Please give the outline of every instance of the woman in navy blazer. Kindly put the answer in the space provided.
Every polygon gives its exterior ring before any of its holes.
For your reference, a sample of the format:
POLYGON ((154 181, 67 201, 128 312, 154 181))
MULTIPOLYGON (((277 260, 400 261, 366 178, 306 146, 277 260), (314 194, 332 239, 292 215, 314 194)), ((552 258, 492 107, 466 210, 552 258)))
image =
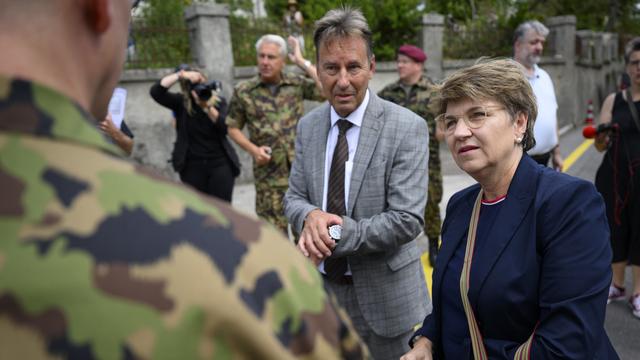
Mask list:
POLYGON ((493 60, 464 69, 450 76, 440 87, 436 106, 441 114, 437 119, 456 164, 479 183, 454 195, 449 202, 442 230, 442 245, 433 277, 433 310, 411 339, 412 350, 403 356, 402 360, 423 359, 618 359, 603 327, 609 285, 611 280, 609 234, 603 201, 591 183, 537 165, 525 152, 535 144, 532 130, 537 111, 535 98, 521 66, 512 60, 493 60))

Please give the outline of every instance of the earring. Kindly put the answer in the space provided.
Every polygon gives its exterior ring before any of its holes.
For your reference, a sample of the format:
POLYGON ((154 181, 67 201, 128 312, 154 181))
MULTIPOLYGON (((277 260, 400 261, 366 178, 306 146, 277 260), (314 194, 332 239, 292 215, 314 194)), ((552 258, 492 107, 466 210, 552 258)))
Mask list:
POLYGON ((518 145, 519 144, 521 143, 523 139, 519 137, 515 139, 515 141, 518 145))

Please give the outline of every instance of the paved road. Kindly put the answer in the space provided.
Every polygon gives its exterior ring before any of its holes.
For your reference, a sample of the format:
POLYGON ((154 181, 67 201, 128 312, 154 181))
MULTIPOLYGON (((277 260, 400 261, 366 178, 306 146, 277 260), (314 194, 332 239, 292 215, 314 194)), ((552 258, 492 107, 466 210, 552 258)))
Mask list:
MULTIPOLYGON (((640 360, 640 320, 633 317, 625 301, 608 305, 605 325, 608 333, 621 359, 626 360, 640 360)), ((456 166, 447 148, 442 143, 440 152, 442 161, 444 193, 440 211, 444 215, 448 199, 456 192, 476 182, 456 166)), ((603 156, 596 151, 591 144, 586 150, 569 168, 567 173, 593 182, 597 169, 603 156)), ((253 184, 243 184, 235 186, 233 198, 233 206, 241 211, 255 215, 254 205, 255 195, 253 184)), ((561 152, 565 158, 575 151, 584 141, 581 134, 581 129, 571 129, 562 135, 561 144, 561 152)), ((423 262, 429 285, 432 270, 429 266, 425 254, 423 262)), ((626 287, 631 290, 630 272, 628 269, 626 287)), ((426 238, 422 237, 419 242, 426 252, 426 238)))

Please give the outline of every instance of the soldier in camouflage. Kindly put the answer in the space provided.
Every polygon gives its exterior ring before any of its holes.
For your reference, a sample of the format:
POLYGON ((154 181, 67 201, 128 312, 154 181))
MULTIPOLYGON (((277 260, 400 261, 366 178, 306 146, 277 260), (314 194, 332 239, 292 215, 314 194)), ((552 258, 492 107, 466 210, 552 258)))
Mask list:
POLYGON ((425 223, 424 231, 429 240, 429 259, 432 266, 434 266, 437 253, 441 227, 441 220, 439 204, 442 198, 443 187, 442 183, 441 164, 439 153, 439 140, 436 135, 437 129, 434 115, 429 109, 429 102, 432 96, 432 89, 433 83, 423 72, 426 55, 421 49, 411 45, 403 45, 398 49, 397 60, 397 68, 399 76, 399 80, 387 86, 378 93, 380 97, 407 108, 426 120, 429 130, 429 177, 428 194, 424 217, 425 223))
POLYGON ((294 156, 296 129, 298 121, 304 114, 304 99, 319 101, 323 100, 315 66, 302 57, 297 41, 292 37, 288 37, 294 51, 290 59, 305 71, 308 77, 283 71, 288 47, 281 36, 268 34, 260 38, 256 45, 259 75, 236 85, 227 116, 228 133, 231 138, 253 157, 256 198, 256 212, 258 216, 273 224, 286 234, 288 224, 284 215, 282 199, 288 187, 288 178, 294 156), (247 125, 249 139, 240 131, 247 125))
POLYGON ((109 98, 120 75, 126 43, 130 9, 130 0, 43 1, 1 0, 0 35, 4 51, 12 55, 0 62, 0 259, 0 359, 96 358, 101 359, 224 359, 359 358, 369 356, 344 314, 324 292, 322 281, 312 264, 303 258, 273 227, 236 213, 223 202, 204 197, 186 187, 159 179, 121 158, 123 153, 98 133, 96 119, 104 119, 109 98))

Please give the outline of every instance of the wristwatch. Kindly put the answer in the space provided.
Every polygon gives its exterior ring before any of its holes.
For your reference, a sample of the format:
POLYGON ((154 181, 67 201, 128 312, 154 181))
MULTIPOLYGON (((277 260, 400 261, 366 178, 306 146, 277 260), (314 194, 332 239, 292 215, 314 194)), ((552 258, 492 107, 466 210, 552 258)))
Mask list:
POLYGON ((329 236, 337 243, 341 240, 341 236, 342 226, 337 224, 336 224, 334 225, 333 225, 328 228, 329 236))

